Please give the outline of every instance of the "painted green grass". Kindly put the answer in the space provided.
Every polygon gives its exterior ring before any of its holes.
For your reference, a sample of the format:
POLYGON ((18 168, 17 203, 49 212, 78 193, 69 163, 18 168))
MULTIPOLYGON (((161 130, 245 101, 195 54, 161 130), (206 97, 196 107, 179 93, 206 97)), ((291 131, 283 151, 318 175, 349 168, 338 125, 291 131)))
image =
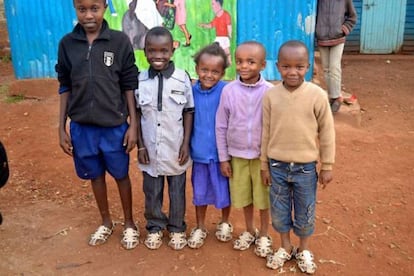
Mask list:
MULTIPOLYGON (((204 46, 214 41, 215 37, 215 29, 205 29, 198 26, 201 23, 209 23, 214 17, 211 5, 211 1, 186 1, 187 19, 186 25, 189 32, 192 36, 190 47, 179 47, 174 54, 173 59, 177 67, 184 69, 189 73, 192 78, 197 78, 195 70, 195 65, 193 61, 193 57, 196 52, 204 46)), ((109 9, 109 7, 106 12, 105 17, 112 29, 122 30, 122 19, 123 15, 127 10, 127 5, 125 0, 113 0, 113 3, 117 12, 118 16, 111 16, 109 9)), ((233 59, 236 42, 236 32, 237 28, 236 23, 236 15, 237 5, 236 0, 226 0, 224 2, 223 9, 229 12, 232 17, 232 32, 231 50, 233 59)), ((139 69, 143 70, 148 68, 148 64, 142 50, 135 51, 136 63, 139 69)), ((171 32, 174 38, 174 39, 179 41, 181 45, 185 44, 185 37, 176 24, 171 32)), ((233 65, 227 69, 224 79, 229 80, 234 79, 236 74, 235 70, 234 61, 233 65)))

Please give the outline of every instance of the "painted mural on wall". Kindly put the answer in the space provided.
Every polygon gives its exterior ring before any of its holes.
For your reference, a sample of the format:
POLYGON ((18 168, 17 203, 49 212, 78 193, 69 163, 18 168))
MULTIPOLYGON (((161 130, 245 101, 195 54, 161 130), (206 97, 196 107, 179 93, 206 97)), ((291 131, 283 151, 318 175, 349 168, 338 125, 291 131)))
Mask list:
MULTIPOLYGON (((236 42, 236 0, 127 0, 108 0, 108 7, 105 17, 111 28, 121 30, 127 34, 135 51, 137 65, 141 70, 148 67, 143 51, 145 35, 148 30, 156 26, 164 26, 170 30, 173 36, 175 51, 173 59, 177 67, 187 70, 192 78, 196 78, 195 67, 193 60, 193 55, 201 48, 209 43, 216 42, 227 52, 230 63, 232 64, 236 42)), ((225 79, 235 79, 235 69, 232 65, 226 72, 225 79)))

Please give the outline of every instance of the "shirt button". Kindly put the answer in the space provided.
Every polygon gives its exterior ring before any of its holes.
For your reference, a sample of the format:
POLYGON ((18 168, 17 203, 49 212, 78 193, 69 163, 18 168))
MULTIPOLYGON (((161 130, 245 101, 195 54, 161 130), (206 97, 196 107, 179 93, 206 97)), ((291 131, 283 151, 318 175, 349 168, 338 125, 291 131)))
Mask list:
POLYGON ((158 126, 160 126, 160 123, 158 123, 158 126))

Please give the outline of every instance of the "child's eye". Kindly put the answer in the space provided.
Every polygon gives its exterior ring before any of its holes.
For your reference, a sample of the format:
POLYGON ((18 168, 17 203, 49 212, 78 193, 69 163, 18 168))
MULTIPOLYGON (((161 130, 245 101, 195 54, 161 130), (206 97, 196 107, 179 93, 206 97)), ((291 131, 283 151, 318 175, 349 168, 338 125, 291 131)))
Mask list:
POLYGON ((83 7, 79 7, 78 10, 79 12, 83 13, 87 10, 83 7))
POLYGON ((297 66, 296 69, 301 71, 301 70, 305 69, 305 66, 301 65, 299 66, 297 66))

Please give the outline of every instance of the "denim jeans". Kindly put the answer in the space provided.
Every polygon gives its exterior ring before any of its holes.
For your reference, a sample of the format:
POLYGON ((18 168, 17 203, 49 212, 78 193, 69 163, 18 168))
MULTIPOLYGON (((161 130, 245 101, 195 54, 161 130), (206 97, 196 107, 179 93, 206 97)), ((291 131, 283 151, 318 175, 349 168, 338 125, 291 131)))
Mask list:
POLYGON ((186 205, 185 196, 186 174, 185 172, 181 175, 153 177, 143 171, 143 188, 145 196, 145 210, 144 215, 147 221, 146 229, 150 233, 152 233, 166 229, 170 232, 184 232, 186 229, 186 224, 184 218, 186 205), (162 210, 163 205, 164 185, 165 178, 167 177, 169 198, 169 217, 162 210))
POLYGON ((335 99, 341 96, 341 76, 342 72, 341 67, 341 63, 343 52, 344 47, 344 43, 340 43, 342 44, 327 47, 325 46, 318 46, 320 54, 322 66, 323 68, 325 81, 327 86, 328 94, 330 99, 335 99))
POLYGON ((287 163, 271 159, 269 160, 271 179, 270 195, 272 224, 276 231, 280 233, 284 233, 288 232, 293 228, 294 233, 300 237, 305 237, 309 236, 314 232, 315 218, 316 189, 318 176, 316 170, 316 162, 304 163, 287 163), (294 214, 292 218, 292 210, 294 214))

